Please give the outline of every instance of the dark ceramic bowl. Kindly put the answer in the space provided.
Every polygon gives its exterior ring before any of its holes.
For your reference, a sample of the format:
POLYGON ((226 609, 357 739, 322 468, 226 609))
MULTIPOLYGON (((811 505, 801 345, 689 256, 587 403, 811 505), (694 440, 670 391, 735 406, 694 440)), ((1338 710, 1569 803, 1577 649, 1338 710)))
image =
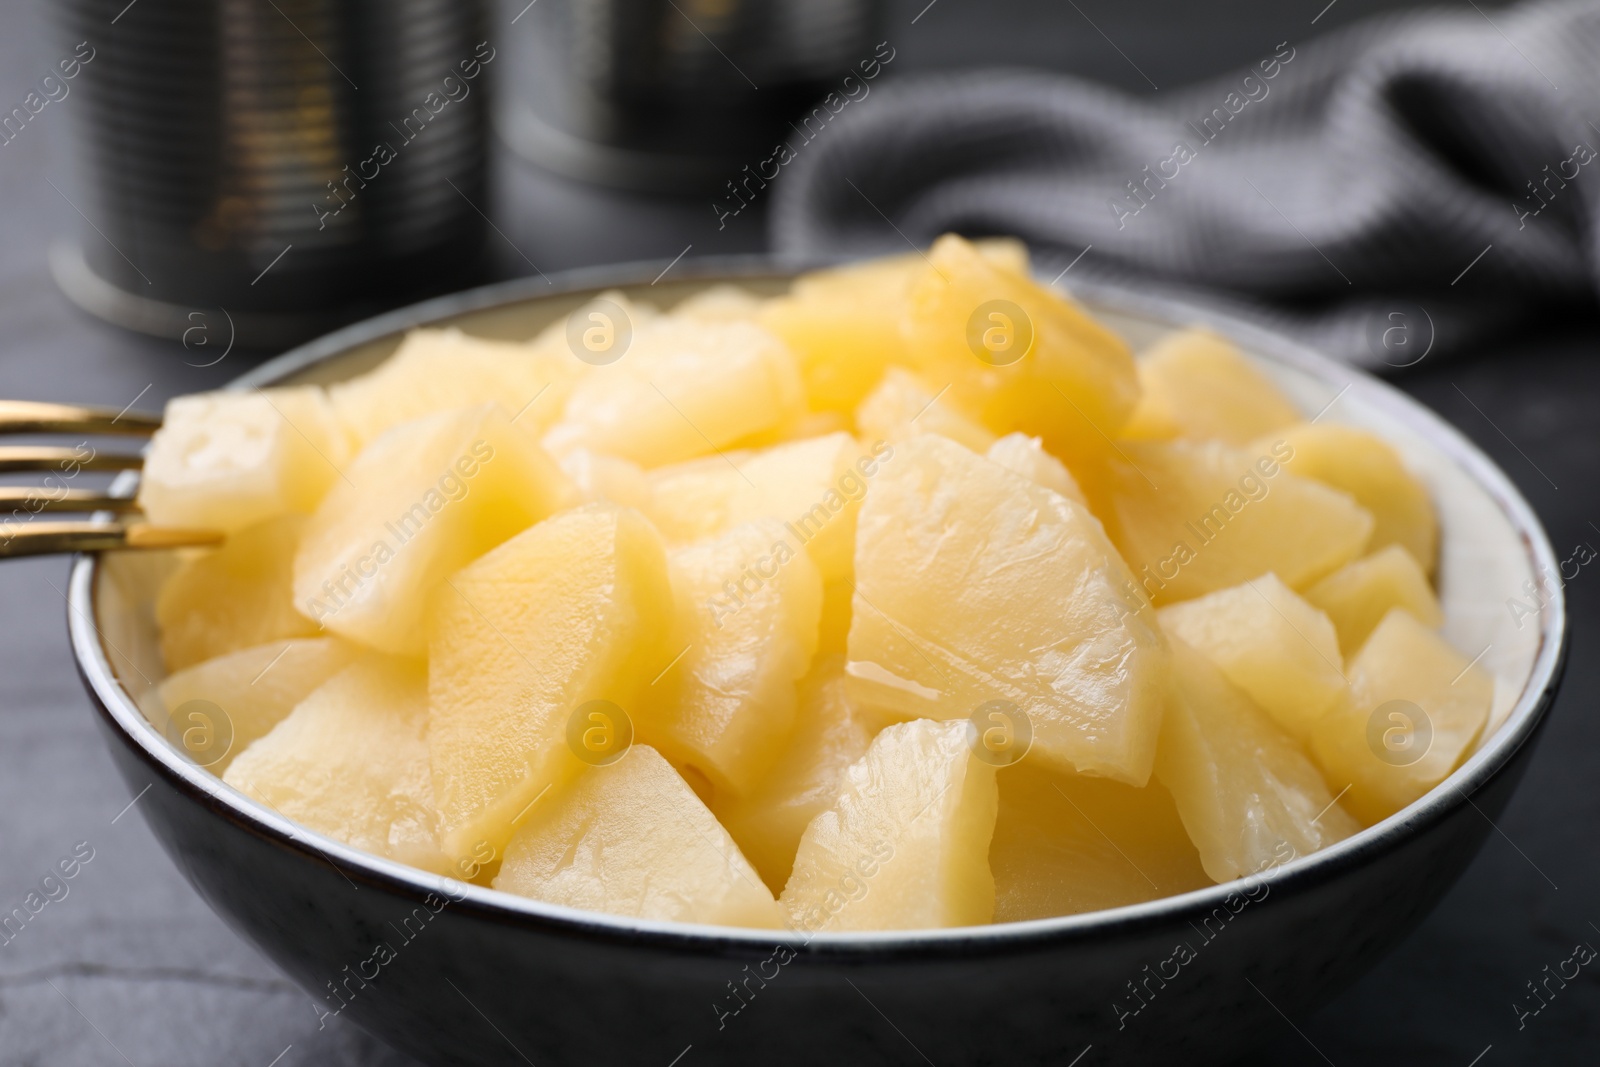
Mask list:
MULTIPOLYGON (((1450 639, 1497 676, 1496 708, 1481 746, 1445 783, 1399 814, 1328 849, 1281 866, 1266 883, 1224 885, 1109 911, 1007 925, 907 933, 819 935, 807 943, 787 934, 642 921, 578 911, 450 881, 371 856, 297 826, 230 789, 168 741, 139 708, 160 672, 150 602, 165 563, 147 554, 80 558, 71 576, 69 624, 77 662, 120 770, 162 845, 211 906, 306 989, 317 1010, 337 1013, 426 1062, 444 1064, 641 1065, 877 1063, 982 1064, 1209 1064, 1228 1060, 1339 991, 1405 936, 1436 903, 1477 852, 1514 788, 1559 679, 1567 625, 1559 591, 1519 626, 1506 601, 1557 564, 1535 515, 1499 469, 1438 417, 1386 385, 1263 331, 1192 308, 1097 288, 1077 294, 1139 347, 1165 329, 1202 320, 1234 338, 1308 411, 1377 429, 1400 448, 1434 492, 1442 523, 1440 586, 1450 639)), ((239 380, 237 387, 339 379, 374 365, 412 325, 453 323, 485 336, 524 338, 605 287, 668 305, 713 281, 732 280, 764 292, 780 289, 790 274, 769 265, 721 262, 676 270, 673 281, 645 284, 655 271, 618 269, 512 282, 429 302, 351 327, 289 353, 239 380)))

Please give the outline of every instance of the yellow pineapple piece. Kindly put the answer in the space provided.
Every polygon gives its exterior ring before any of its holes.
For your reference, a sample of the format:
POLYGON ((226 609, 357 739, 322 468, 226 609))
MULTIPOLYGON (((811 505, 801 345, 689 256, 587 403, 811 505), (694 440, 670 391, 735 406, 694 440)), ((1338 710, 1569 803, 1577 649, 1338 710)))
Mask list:
POLYGON ((900 442, 921 433, 936 433, 959 443, 980 454, 986 452, 996 440, 996 436, 954 406, 948 396, 948 390, 933 388, 913 374, 898 367, 891 367, 854 413, 856 426, 863 439, 873 441, 900 442))
POLYGON ((818 437, 840 432, 850 432, 852 424, 850 417, 843 413, 832 411, 807 411, 786 429, 786 436, 782 439, 795 441, 818 437))
POLYGON ((750 450, 734 450, 666 466, 644 472, 649 491, 649 507, 641 509, 669 542, 688 542, 712 536, 733 526, 731 501, 746 492, 755 493, 760 491, 739 469, 757 453, 750 450))
POLYGON ((429 611, 430 750, 445 851, 457 860, 472 854, 481 841, 498 851, 510 837, 515 824, 547 789, 557 789, 583 767, 568 741, 569 722, 591 700, 609 700, 632 716, 638 692, 666 666, 665 637, 672 621, 673 601, 665 554, 658 535, 640 514, 608 505, 584 505, 537 524, 465 567, 438 588, 429 611))
POLYGON ((794 358, 780 339, 755 323, 669 315, 635 324, 627 351, 613 362, 594 367, 570 390, 559 422, 546 435, 545 444, 558 454, 578 446, 627 459, 648 468, 704 456, 746 437, 797 420, 805 406, 794 358))
POLYGON ((339 477, 353 450, 347 434, 319 385, 249 391, 227 391, 182 396, 168 402, 162 427, 154 436, 142 470, 139 493, 140 506, 151 521, 164 525, 209 528, 232 532, 288 512, 310 513, 339 477))
POLYGON ((1094 517, 1084 507, 998 466, 943 437, 924 435, 900 445, 869 486, 858 521, 855 592, 848 646, 852 699, 906 718, 965 719, 991 700, 1011 701, 1031 724, 1033 758, 1064 770, 1076 769, 1143 786, 1150 771, 1166 690, 1165 649, 1154 615, 1094 517))
POLYGON ((1273 716, 1279 726, 1298 740, 1305 740, 1315 722, 1349 692, 1336 631, 1330 619, 1269 573, 1230 588, 1162 608, 1158 614, 1162 628, 1208 658, 1233 683, 1273 716))
POLYGON ((1261 872, 1349 837, 1360 827, 1339 805, 1314 766, 1294 740, 1281 729, 1205 657, 1172 636, 1173 695, 1163 724, 1155 776, 1170 792, 1207 875, 1219 883, 1261 872))
POLYGON ((1167 790, 1156 781, 1140 789, 1100 778, 1054 774, 1025 761, 999 774, 999 807, 989 859, 996 887, 995 922, 1014 922, 1107 909, 1185 892, 1211 885, 1167 790))
POLYGON ((392 429, 361 452, 306 525, 294 563, 294 596, 298 609, 330 630, 386 652, 415 655, 424 649, 421 617, 432 589, 452 572, 515 533, 572 502, 576 491, 538 443, 493 404, 433 414, 392 429))
POLYGON ((997 440, 987 450, 986 457, 991 461, 1087 507, 1088 502, 1073 476, 1060 461, 1043 450, 1041 439, 1013 432, 997 440))
POLYGON ((857 513, 868 484, 893 454, 892 446, 882 441, 864 449, 850 434, 839 432, 766 449, 739 463, 741 478, 728 502, 727 521, 731 525, 769 516, 783 520, 794 543, 804 546, 826 581, 838 581, 851 575, 857 513))
POLYGON ((818 655, 836 654, 843 655, 847 650, 848 635, 852 619, 852 602, 855 586, 851 579, 825 584, 819 630, 818 655))
MULTIPOLYGON (((865 287, 885 284, 892 279, 897 286, 906 287, 927 266, 928 258, 921 250, 851 262, 809 272, 798 277, 793 284, 793 290, 805 294, 846 294, 860 291, 865 287)), ((1027 275, 1031 272, 1030 254, 1024 242, 1012 237, 975 238, 967 242, 976 253, 994 265, 1018 274, 1027 275)), ((879 309, 882 316, 893 319, 895 309, 879 309)))
MULTIPOLYGON (((760 310, 760 321, 795 352, 809 403, 813 409, 848 414, 855 411, 892 363, 906 359, 901 323, 912 279, 927 264, 921 253, 910 253, 812 272, 797 278, 789 295, 767 302, 760 310)), ((984 258, 1015 273, 1027 275, 1029 266, 1027 247, 1015 239, 997 238, 975 241, 972 246, 984 258)))
POLYGON ((987 859, 997 811, 996 768, 973 755, 967 721, 938 723, 926 719, 886 727, 845 774, 843 788, 829 807, 814 817, 801 836, 791 875, 779 899, 793 927, 808 933, 865 930, 920 929, 985 924, 993 920, 996 894, 987 859))
POLYGON ((1280 440, 1293 449, 1293 455, 1283 460, 1284 468, 1297 476, 1312 479, 1347 493, 1372 514, 1374 525, 1369 548, 1374 551, 1396 543, 1406 548, 1428 574, 1433 571, 1437 553, 1438 525, 1428 492, 1391 446, 1368 431, 1332 423, 1314 423, 1285 428, 1264 437, 1257 447, 1274 447, 1280 440))
POLYGON ((1047 450, 1069 463, 1079 456, 1100 454, 1133 412, 1140 390, 1135 362, 1124 343, 1066 297, 991 259, 957 236, 947 235, 936 241, 913 281, 904 326, 907 357, 925 381, 938 387, 950 382, 949 396, 958 409, 973 412, 979 422, 998 435, 1016 430, 1043 437, 1047 450))
POLYGON ((1350 663, 1351 699, 1316 724, 1311 748, 1331 788, 1350 786, 1343 803, 1370 826, 1415 801, 1449 775, 1473 749, 1484 727, 1494 699, 1494 680, 1403 608, 1394 608, 1385 616, 1350 663))
POLYGON ((852 425, 850 419, 840 413, 832 411, 803 411, 794 417, 782 423, 739 439, 730 449, 724 450, 724 455, 739 451, 768 449, 776 445, 801 441, 837 433, 851 433, 852 425))
POLYGON ((1373 518, 1349 496, 1315 481, 1296 477, 1281 468, 1288 448, 1256 454, 1215 442, 1126 442, 1109 458, 1089 493, 1112 539, 1147 592, 1159 604, 1194 598, 1272 571, 1293 588, 1303 588, 1362 554, 1371 533, 1373 518))
POLYGON ((494 403, 516 417, 518 424, 534 433, 558 417, 567 392, 586 367, 569 352, 552 349, 538 350, 528 344, 480 338, 449 329, 416 329, 407 334, 396 351, 373 371, 328 387, 329 400, 360 446, 366 446, 391 427, 440 411, 494 403))
POLYGON ((679 317, 691 316, 711 321, 733 321, 758 319, 766 301, 747 290, 728 284, 717 284, 689 296, 673 308, 672 313, 679 317))
POLYGON ((1031 272, 1030 254, 1026 245, 1021 239, 1010 237, 989 237, 975 239, 970 242, 971 246, 989 262, 1014 274, 1028 276, 1031 272))
POLYGON ((682 654, 643 698, 652 706, 648 738, 673 762, 707 777, 718 794, 746 795, 755 789, 781 751, 793 727, 797 680, 806 673, 817 645, 823 583, 809 556, 791 547, 783 523, 768 519, 739 525, 719 537, 672 550, 669 561, 677 618, 672 645, 682 654))
POLYGON ((1229 341, 1204 328, 1193 328, 1167 335, 1140 359, 1139 376, 1143 391, 1139 404, 1121 435, 1131 439, 1174 439, 1218 440, 1244 447, 1261 435, 1301 422, 1301 415, 1293 403, 1229 341))
POLYGON ((355 646, 336 638, 299 638, 278 640, 225 654, 173 673, 159 685, 160 699, 168 714, 177 717, 181 743, 197 761, 220 776, 236 756, 267 733, 313 691, 348 664, 358 651, 355 646), (184 721, 184 705, 199 700, 212 707, 197 707, 202 716, 216 716, 212 708, 220 709, 225 722, 184 721))
POLYGON ((1442 610, 1424 571, 1408 550, 1397 544, 1392 544, 1368 556, 1350 563, 1308 588, 1304 594, 1306 600, 1327 614, 1338 632, 1341 651, 1347 656, 1354 655, 1391 608, 1403 608, 1430 628, 1437 629, 1443 622, 1442 610))
POLYGON ((729 835, 663 757, 646 745, 636 745, 614 764, 589 768, 564 792, 538 807, 510 840, 493 888, 555 904, 645 919, 762 928, 780 928, 783 916, 770 892, 729 835))
POLYGON ((631 348, 634 330, 661 317, 659 309, 649 302, 635 301, 619 290, 608 290, 588 300, 564 316, 549 323, 528 344, 540 359, 565 359, 572 356, 586 366, 604 365, 624 357, 631 348))
POLYGON ((345 668, 316 689, 268 733, 235 758, 224 776, 224 782, 289 819, 344 843, 396 861, 443 874, 450 869, 439 849, 425 735, 428 721, 426 672, 417 662, 368 653, 345 668))
POLYGON ((766 303, 759 320, 794 352, 810 408, 851 414, 874 387, 892 360, 898 359, 902 348, 897 310, 904 306, 912 265, 907 256, 888 261, 874 261, 801 276, 790 294, 766 303))
POLYGON ((867 485, 893 453, 892 447, 882 442, 867 452, 847 433, 832 434, 774 446, 760 451, 732 453, 660 468, 649 473, 651 500, 647 513, 669 541, 684 542, 713 536, 744 523, 767 517, 783 520, 791 548, 805 547, 827 581, 843 580, 851 574, 856 515, 867 485))
POLYGON ((293 560, 306 517, 290 513, 234 533, 220 546, 185 559, 161 588, 154 611, 160 629, 163 658, 169 671, 175 671, 221 655, 281 638, 316 635, 319 625, 296 610, 292 593, 293 560))
POLYGON ((560 457, 559 466, 572 482, 582 502, 609 502, 625 507, 630 507, 649 513, 654 498, 650 478, 638 465, 626 460, 576 448, 560 457))
POLYGON ((794 726, 778 758, 761 779, 758 788, 745 797, 719 796, 713 805, 716 814, 768 885, 781 889, 789 877, 802 833, 816 815, 830 806, 841 792, 846 770, 864 755, 883 722, 878 717, 855 708, 846 697, 841 656, 830 656, 819 660, 800 685, 794 726))

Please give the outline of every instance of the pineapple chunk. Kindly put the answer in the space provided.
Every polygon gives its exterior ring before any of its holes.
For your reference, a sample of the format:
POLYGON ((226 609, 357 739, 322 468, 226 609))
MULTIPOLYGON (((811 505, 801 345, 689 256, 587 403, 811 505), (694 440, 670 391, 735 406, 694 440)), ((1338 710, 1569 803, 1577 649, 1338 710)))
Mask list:
POLYGON ((1034 757, 1062 770, 1080 770, 1143 786, 1150 772, 1166 689, 1164 645, 1155 618, 1093 516, 1079 505, 936 435, 922 435, 902 445, 870 485, 860 513, 848 665, 853 700, 909 718, 964 719, 990 700, 1005 699, 1018 706, 1031 725, 1034 757))
POLYGON ((677 616, 673 646, 684 653, 647 693, 653 729, 648 738, 676 765, 689 768, 709 779, 717 793, 747 794, 757 787, 779 754, 793 727, 797 680, 805 674, 817 646, 823 582, 809 556, 790 547, 783 523, 769 518, 738 526, 720 537, 674 550, 668 557, 677 616))
POLYGON ((155 615, 160 628, 163 659, 171 672, 232 652, 282 638, 311 636, 319 632, 318 624, 295 610, 292 592, 293 561, 306 517, 290 513, 234 533, 220 547, 186 558, 163 586, 156 600, 155 615))
POLYGON ((452 572, 510 536, 571 502, 576 492, 552 460, 495 405, 437 413, 394 428, 361 452, 306 526, 294 564, 294 595, 300 610, 333 631, 388 653, 418 655, 423 649, 422 615, 432 589, 452 572))
MULTIPOLYGON (((649 507, 641 509, 669 542, 685 543, 716 535, 737 524, 732 520, 733 500, 744 495, 759 493, 759 487, 740 470, 758 453, 740 449, 645 471, 645 477, 649 490, 649 507)), ((782 485, 772 487, 781 491, 782 485)))
POLYGON ((1158 605, 1204 595, 1271 571, 1293 588, 1303 588, 1363 553, 1373 525, 1372 517, 1346 494, 1285 472, 1279 464, 1293 453, 1285 446, 1259 456, 1215 442, 1127 442, 1105 463, 1103 483, 1090 492, 1106 498, 1096 510, 1127 563, 1158 605))
POLYGON ((980 423, 997 434, 1018 430, 1043 437, 1047 450, 1069 462, 1079 456, 1100 454, 1133 413, 1140 390, 1135 362, 1124 343, 1069 299, 986 257, 958 236, 946 235, 934 243, 925 266, 914 278, 903 328, 908 358, 924 380, 941 386, 948 381, 954 406, 974 413, 980 423))
POLYGON ((1043 450, 1042 440, 1019 433, 1012 433, 998 439, 989 447, 986 456, 989 460, 1087 507, 1088 502, 1073 476, 1060 461, 1043 450))
MULTIPOLYGON (((809 439, 835 433, 851 431, 852 423, 847 415, 832 411, 808 411, 803 413, 793 422, 781 428, 782 436, 774 439, 772 444, 809 439)), ((760 434, 753 438, 746 438, 742 443, 754 448, 760 441, 760 434)))
POLYGON ((360 446, 365 446, 392 427, 440 411, 494 403, 515 416, 518 423, 533 433, 553 422, 560 412, 566 394, 584 367, 571 353, 535 349, 527 344, 479 338, 451 329, 416 329, 407 334, 396 351, 373 371, 327 388, 331 403, 360 446))
POLYGON ((1141 789, 1092 777, 1052 774, 1025 761, 999 775, 999 809, 989 856, 996 887, 995 922, 1023 921, 1112 908, 1190 891, 1211 884, 1167 790, 1156 781, 1141 789))
POLYGON ((203 734, 191 739, 185 730, 182 743, 197 760, 221 776, 233 758, 277 725, 306 697, 351 661, 358 649, 338 638, 300 638, 267 643, 227 654, 175 672, 159 684, 159 696, 167 712, 181 719, 184 705, 197 699, 213 706, 226 716, 226 735, 221 752, 215 751, 213 741, 203 734))
POLYGON ((816 410, 852 413, 883 375, 891 361, 900 358, 903 347, 896 309, 904 306, 914 257, 898 257, 808 274, 796 280, 790 295, 769 302, 760 312, 760 321, 794 351, 809 405, 816 410))
POLYGON ((995 435, 953 407, 948 399, 909 372, 894 366, 862 402, 855 413, 856 427, 864 439, 899 443, 920 433, 937 433, 982 454, 996 441, 995 435))
POLYGON ((996 767, 976 758, 969 742, 969 723, 919 720, 886 727, 857 762, 846 771, 842 790, 828 808, 815 816, 801 837, 791 875, 779 899, 793 926, 806 933, 864 930, 920 929, 983 924, 993 920, 996 892, 987 859, 997 811, 996 767))
POLYGON ((842 580, 851 574, 857 511, 869 480, 892 455, 892 448, 881 441, 868 455, 848 433, 835 434, 782 444, 756 452, 704 458, 649 472, 651 504, 647 514, 670 541, 688 542, 716 535, 743 523, 770 517, 782 520, 792 549, 804 546, 828 582, 842 580))
POLYGON ((354 847, 437 873, 450 870, 439 849, 425 734, 428 722, 426 675, 421 664, 369 652, 313 691, 284 719, 235 759, 223 778, 226 783, 290 819, 354 847))
POLYGON ((636 745, 617 764, 588 768, 571 788, 538 808, 510 840, 493 888, 555 904, 645 919, 764 928, 780 928, 783 916, 770 892, 729 835, 663 757, 646 745, 636 745))
POLYGON ((1156 778, 1170 791, 1188 835, 1197 847, 1205 873, 1218 883, 1261 872, 1298 855, 1304 855, 1348 837, 1360 827, 1337 803, 1316 769, 1297 744, 1203 656, 1170 634, 1174 687, 1156 759, 1156 778))
POLYGON ((853 582, 848 579, 825 584, 819 628, 818 655, 845 654, 848 646, 848 635, 852 621, 852 601, 854 590, 853 582))
MULTIPOLYGON (((911 281, 927 262, 919 252, 840 266, 803 275, 796 280, 789 295, 765 303, 759 319, 795 352, 811 408, 848 414, 855 411, 892 363, 905 361, 901 324, 911 281)), ((1016 274, 1026 275, 1030 269, 1027 247, 1015 239, 995 238, 976 241, 971 245, 983 258, 1016 274)), ((927 426, 929 432, 950 433, 927 426)))
POLYGON ((608 502, 649 513, 653 500, 653 492, 649 477, 639 466, 629 461, 577 448, 560 457, 559 465, 574 485, 581 500, 586 503, 608 502))
POLYGON ((691 317, 720 322, 758 319, 766 301, 747 290, 728 284, 719 284, 700 291, 686 298, 673 309, 673 314, 678 317, 691 317))
POLYGON ((794 418, 754 434, 739 439, 731 449, 723 451, 722 456, 769 449, 774 446, 799 442, 832 434, 852 432, 850 420, 837 412, 816 412, 804 411, 794 418))
POLYGON ((230 533, 288 512, 308 513, 314 510, 350 458, 352 445, 320 386, 303 386, 244 392, 215 392, 178 397, 168 402, 162 427, 154 436, 143 467, 138 502, 150 521, 165 525, 219 529, 230 533))
POLYGON ((1205 328, 1195 328, 1167 335, 1140 360, 1139 375, 1143 390, 1139 404, 1122 433, 1125 438, 1218 440, 1244 447, 1261 435, 1301 422, 1299 410, 1230 342, 1205 328))
POLYGON ((1443 622, 1442 610, 1423 570, 1413 556, 1402 545, 1392 544, 1366 557, 1352 562, 1308 588, 1304 594, 1306 600, 1327 614, 1338 632, 1341 651, 1347 656, 1354 655, 1391 608, 1402 607, 1428 627, 1437 629, 1443 622))
POLYGON ((1405 547, 1428 574, 1432 572, 1436 561, 1438 533, 1437 522, 1427 490, 1407 468, 1393 448, 1372 433, 1349 426, 1316 422, 1288 428, 1269 436, 1266 447, 1277 441, 1286 442, 1294 452, 1282 460, 1284 468, 1297 476, 1312 479, 1349 494, 1374 517, 1374 525, 1369 547, 1374 551, 1395 543, 1405 547))
POLYGON ((1348 693, 1337 633, 1328 617, 1291 591, 1272 573, 1234 587, 1160 609, 1159 617, 1162 628, 1208 658, 1233 683, 1273 716, 1279 726, 1298 740, 1304 741, 1318 718, 1348 693))
POLYGON ((804 408, 803 393, 792 355, 781 341, 759 325, 745 321, 709 321, 694 317, 665 316, 634 325, 630 346, 619 360, 591 369, 570 391, 560 420, 545 437, 546 445, 559 454, 581 446, 653 467, 706 455, 751 435, 797 420, 804 408))
MULTIPOLYGON (((587 367, 606 365, 624 357, 630 349, 635 329, 661 318, 661 312, 651 303, 632 300, 619 290, 608 290, 590 299, 566 315, 551 322, 528 344, 540 359, 565 359, 575 357, 587 367)), ((560 407, 564 407, 565 399, 563 395, 560 407)))
POLYGON ((983 257, 995 266, 1021 276, 1029 276, 1032 269, 1029 250, 1021 239, 1009 237, 976 238, 969 243, 983 257))
POLYGON ((784 520, 792 537, 805 547, 826 582, 846 580, 852 575, 857 516, 869 482, 893 456, 892 446, 881 440, 864 450, 849 434, 836 433, 757 453, 740 470, 757 487, 754 493, 741 491, 730 504, 730 518, 737 523, 769 514, 784 520))
POLYGON ((813 818, 832 804, 842 790, 846 770, 865 754, 882 721, 854 707, 845 696, 842 656, 831 656, 820 660, 800 685, 794 728, 776 762, 763 777, 758 788, 746 797, 717 797, 714 811, 769 886, 781 889, 790 876, 801 836, 813 818))
MULTIPOLYGON (((851 262, 803 274, 796 279, 792 289, 805 294, 844 294, 858 292, 867 286, 884 284, 891 279, 900 286, 908 286, 929 261, 923 252, 917 251, 851 262)), ((1025 243, 1018 238, 1006 237, 975 238, 966 243, 991 264, 1017 274, 1028 275, 1031 271, 1030 255, 1025 243)), ((894 309, 880 309, 879 314, 894 319, 894 309)))
POLYGON ((639 690, 665 666, 663 638, 672 621, 673 601, 665 554, 658 535, 640 514, 606 505, 584 505, 537 524, 470 564, 439 587, 429 610, 430 750, 445 851, 457 860, 469 856, 481 842, 498 851, 511 836, 515 823, 546 790, 566 783, 583 766, 567 742, 569 719, 587 701, 604 699, 630 709, 639 690))
POLYGON ((1312 750, 1332 787, 1350 786, 1344 803, 1369 825, 1384 819, 1422 796, 1449 775, 1472 750, 1486 722, 1494 697, 1494 680, 1402 608, 1394 608, 1385 616, 1350 664, 1351 700, 1320 721, 1312 737, 1312 750))

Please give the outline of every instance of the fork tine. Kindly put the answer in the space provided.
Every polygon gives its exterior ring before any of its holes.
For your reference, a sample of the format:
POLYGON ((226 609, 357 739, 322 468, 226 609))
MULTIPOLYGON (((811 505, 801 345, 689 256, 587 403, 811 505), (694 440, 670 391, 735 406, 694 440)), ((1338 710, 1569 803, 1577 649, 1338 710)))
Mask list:
MULTIPOLYGON (((0 521, 0 558, 58 553, 143 548, 171 548, 217 544, 225 537, 220 531, 163 527, 140 521, 0 521)), ((0 400, 0 433, 61 433, 148 436, 162 425, 158 416, 124 410, 17 400, 0 400)), ((54 471, 69 477, 81 471, 120 471, 140 469, 144 460, 140 455, 105 451, 84 446, 14 445, 0 447, 0 472, 54 471)), ((0 485, 0 515, 8 508, 15 519, 21 513, 110 511, 120 513, 139 510, 135 498, 115 497, 93 489, 0 485)))
POLYGON ((97 407, 14 400, 0 400, 0 433, 39 433, 72 432, 148 436, 161 426, 161 417, 146 413, 97 407))
POLYGON ((80 469, 94 471, 119 471, 141 468, 143 460, 141 456, 91 450, 86 457, 75 447, 20 445, 0 447, 0 472, 69 470, 75 465, 80 469))
POLYGON ((32 512, 90 512, 103 511, 124 512, 140 510, 135 497, 117 497, 91 490, 61 489, 51 493, 43 487, 29 486, 0 486, 0 509, 26 510, 32 512))
POLYGON ((0 522, 0 558, 71 552, 81 552, 126 549, 163 549, 215 545, 226 537, 221 531, 162 527, 140 522, 0 522))

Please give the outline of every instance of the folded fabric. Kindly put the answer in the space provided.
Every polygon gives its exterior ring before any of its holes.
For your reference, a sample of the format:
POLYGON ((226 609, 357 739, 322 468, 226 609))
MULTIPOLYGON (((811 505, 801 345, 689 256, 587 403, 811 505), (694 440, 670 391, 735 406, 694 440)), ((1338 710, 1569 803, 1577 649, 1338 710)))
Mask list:
POLYGON ((1600 281, 1600 3, 1566 1, 1376 18, 1312 41, 1270 44, 1252 68, 1176 92, 1140 99, 1067 77, 1011 70, 917 77, 880 85, 795 151, 775 190, 772 239, 780 252, 810 257, 885 252, 928 243, 941 232, 1018 235, 1030 243, 1045 277, 1070 267, 1061 281, 1111 280, 1242 311, 1299 335, 1331 354, 1371 366, 1402 366, 1464 347, 1557 307, 1593 308, 1600 281))

